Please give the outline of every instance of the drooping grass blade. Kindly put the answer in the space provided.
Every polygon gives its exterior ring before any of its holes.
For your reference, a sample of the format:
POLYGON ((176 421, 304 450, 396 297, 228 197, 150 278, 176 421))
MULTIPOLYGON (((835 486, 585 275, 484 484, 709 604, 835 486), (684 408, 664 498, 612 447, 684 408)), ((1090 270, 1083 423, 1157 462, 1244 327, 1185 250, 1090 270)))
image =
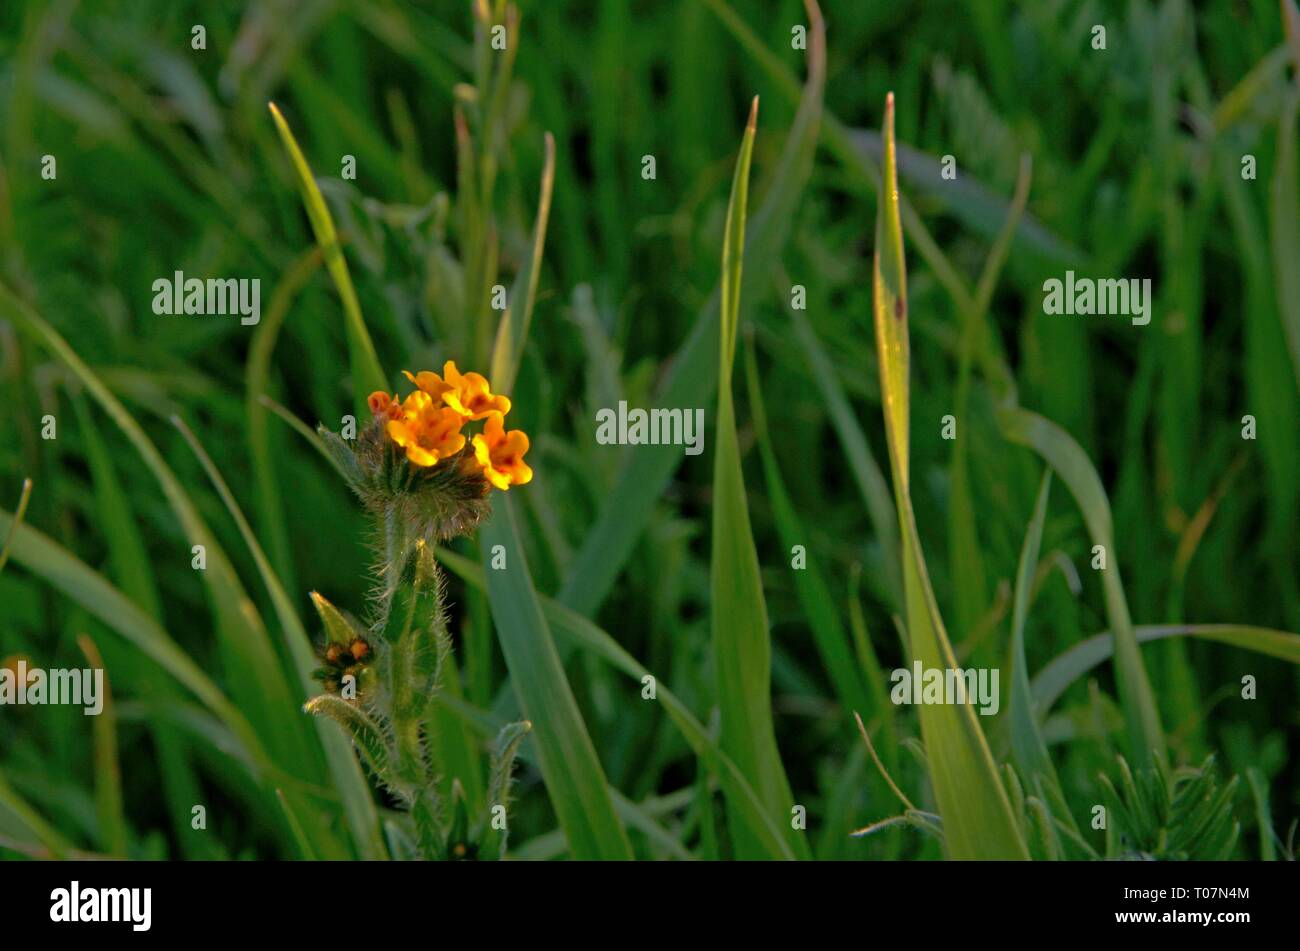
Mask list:
POLYGON ((1135 637, 1118 565, 1110 506, 1099 477, 1081 447, 1062 429, 1043 417, 1017 407, 1005 406, 998 413, 1004 435, 1011 441, 1032 448, 1042 456, 1062 478, 1079 506, 1093 541, 1103 549, 1104 567, 1102 574, 1107 613, 1116 636, 1116 674, 1134 760, 1146 765, 1154 758, 1163 762, 1166 755, 1165 740, 1152 690, 1135 637))

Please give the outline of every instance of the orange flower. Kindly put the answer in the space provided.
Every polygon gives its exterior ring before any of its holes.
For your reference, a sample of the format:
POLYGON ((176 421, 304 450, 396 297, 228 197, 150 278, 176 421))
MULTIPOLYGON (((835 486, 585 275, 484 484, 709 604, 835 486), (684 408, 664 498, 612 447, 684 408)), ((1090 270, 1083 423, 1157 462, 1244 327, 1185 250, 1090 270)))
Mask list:
POLYGON ((417 466, 431 466, 460 452, 467 440, 460 430, 464 422, 459 413, 436 405, 427 392, 421 389, 409 395, 402 406, 401 418, 390 419, 386 426, 387 433, 398 446, 405 448, 408 461, 417 466))
MULTIPOLYGON (((511 401, 504 395, 492 395, 488 379, 475 372, 460 374, 453 361, 447 361, 444 367, 445 383, 440 382, 446 389, 440 394, 445 403, 469 420, 479 420, 494 414, 502 416, 510 411, 511 401)), ((436 374, 429 373, 431 377, 438 379, 436 374)))
POLYGON ((529 449, 529 437, 521 430, 505 432, 502 416, 497 412, 488 417, 483 433, 473 438, 475 456, 482 468, 485 476, 497 489, 506 490, 512 485, 524 485, 532 479, 533 471, 522 459, 529 449))

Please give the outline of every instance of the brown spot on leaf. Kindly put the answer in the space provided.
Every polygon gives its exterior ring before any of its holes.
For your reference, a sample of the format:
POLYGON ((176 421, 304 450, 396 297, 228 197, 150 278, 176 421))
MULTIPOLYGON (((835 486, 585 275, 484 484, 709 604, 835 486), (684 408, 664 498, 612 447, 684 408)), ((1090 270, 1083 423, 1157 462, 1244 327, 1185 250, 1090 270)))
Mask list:
POLYGON ((901 320, 905 317, 905 306, 902 298, 896 298, 894 304, 894 315, 896 319, 901 320))

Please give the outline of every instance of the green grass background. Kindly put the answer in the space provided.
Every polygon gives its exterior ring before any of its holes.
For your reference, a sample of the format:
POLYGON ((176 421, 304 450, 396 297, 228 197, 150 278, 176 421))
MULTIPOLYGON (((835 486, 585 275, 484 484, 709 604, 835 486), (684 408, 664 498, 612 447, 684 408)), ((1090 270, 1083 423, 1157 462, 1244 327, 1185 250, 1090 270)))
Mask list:
MULTIPOLYGON (((871 307, 884 94, 895 92, 911 344, 911 500, 930 582, 959 662, 1002 669, 1003 714, 980 722, 998 762, 1006 761, 1014 583, 1044 464, 999 426, 998 403, 1007 392, 1077 440, 1107 492, 1127 603, 1135 625, 1233 623, 1300 632, 1300 232, 1296 63, 1275 1, 826 4, 825 94, 801 97, 810 55, 791 48, 791 26, 811 23, 799 0, 522 2, 511 76, 501 83, 466 2, 5 3, 0 24, 0 538, 30 477, 31 500, 0 579, 0 654, 47 667, 83 666, 82 637, 101 653, 113 694, 112 713, 95 721, 70 708, 0 709, 0 856, 106 854, 140 857, 347 857, 384 852, 364 786, 337 731, 300 713, 316 626, 307 591, 359 609, 366 593, 369 527, 334 470, 258 396, 264 393, 313 427, 355 411, 362 366, 266 102, 278 103, 316 176, 341 237, 365 326, 386 380, 451 359, 487 373, 495 324, 474 291, 527 274, 547 132, 555 136, 554 200, 510 417, 533 437, 534 483, 510 493, 512 530, 541 601, 536 629, 553 638, 632 854, 640 857, 939 858, 943 846, 913 826, 852 839, 849 831, 902 811, 852 722, 859 711, 890 774, 922 813, 935 811, 915 710, 888 704, 888 670, 910 663, 893 618, 906 616, 871 307), (752 95, 761 101, 749 189, 749 241, 733 333, 732 400, 745 518, 719 472, 714 352, 729 188, 752 95), (597 445, 594 411, 618 403, 705 407, 706 453, 597 445), (1153 322, 1044 316, 1041 282, 1065 273, 1153 279, 1153 322), (262 279, 262 322, 152 314, 152 281, 173 273, 262 279), (759 722, 738 738, 717 690, 717 665, 761 660, 769 649, 775 761, 759 722), (188 424, 250 522, 245 537, 172 416, 188 424), (756 835, 728 766, 734 759, 777 829, 756 835), (744 571, 747 519, 763 601, 717 581, 744 571), (771 806, 785 782, 809 818, 799 833, 771 806), (1004 237, 1024 154, 1033 162, 1023 214, 1004 237), (643 670, 659 678, 659 701, 641 699, 643 670), (208 571, 191 569, 191 544, 208 544, 208 571), (809 572, 791 570, 791 545, 806 546, 809 572), (342 155, 356 156, 357 181, 339 178, 342 155), (956 156, 955 182, 936 174, 943 155, 956 156), (1090 48, 1092 25, 1107 26, 1107 50, 1090 48), (190 49, 193 24, 207 27, 207 50, 190 49), (944 415, 957 415, 958 440, 940 438, 944 415), (191 828, 192 805, 206 805, 208 829, 191 828), (44 154, 57 157, 57 180, 40 178, 44 154), (806 288, 806 311, 790 308, 792 284, 806 288), (43 415, 57 417, 57 439, 41 439, 43 415), (1258 439, 1241 439, 1244 414, 1256 417, 1258 439), (1257 179, 1242 180, 1242 156, 1255 156, 1257 179), (456 135, 458 102, 473 144, 456 135)), ((1271 655, 1181 636, 1141 648, 1172 759, 1244 776, 1231 806, 1243 829, 1234 857, 1277 856, 1300 806, 1295 642, 1271 655), (1257 678, 1258 699, 1240 699, 1245 674, 1257 678)), ((519 710, 470 542, 449 553, 457 674, 438 749, 472 796, 486 786, 485 736, 519 710)), ((1029 674, 1112 623, 1081 510, 1058 478, 1042 521, 1041 565, 1023 636, 1029 674)), ((1110 663, 1073 678, 1041 726, 1069 811, 1082 828, 1130 740, 1110 663)), ((548 793, 530 737, 514 791, 509 848, 521 859, 587 854, 548 793)), ((762 701, 761 675, 737 703, 762 701)))

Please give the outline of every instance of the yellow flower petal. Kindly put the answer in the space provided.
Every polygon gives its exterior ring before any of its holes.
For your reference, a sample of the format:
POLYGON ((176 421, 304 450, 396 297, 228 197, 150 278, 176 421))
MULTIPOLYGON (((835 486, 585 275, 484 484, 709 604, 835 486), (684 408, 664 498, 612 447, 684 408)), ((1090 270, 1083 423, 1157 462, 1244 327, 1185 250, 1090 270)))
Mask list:
POLYGON ((406 447, 407 460, 418 466, 425 467, 432 466, 437 462, 439 458, 438 454, 427 450, 416 444, 412 444, 406 447))

